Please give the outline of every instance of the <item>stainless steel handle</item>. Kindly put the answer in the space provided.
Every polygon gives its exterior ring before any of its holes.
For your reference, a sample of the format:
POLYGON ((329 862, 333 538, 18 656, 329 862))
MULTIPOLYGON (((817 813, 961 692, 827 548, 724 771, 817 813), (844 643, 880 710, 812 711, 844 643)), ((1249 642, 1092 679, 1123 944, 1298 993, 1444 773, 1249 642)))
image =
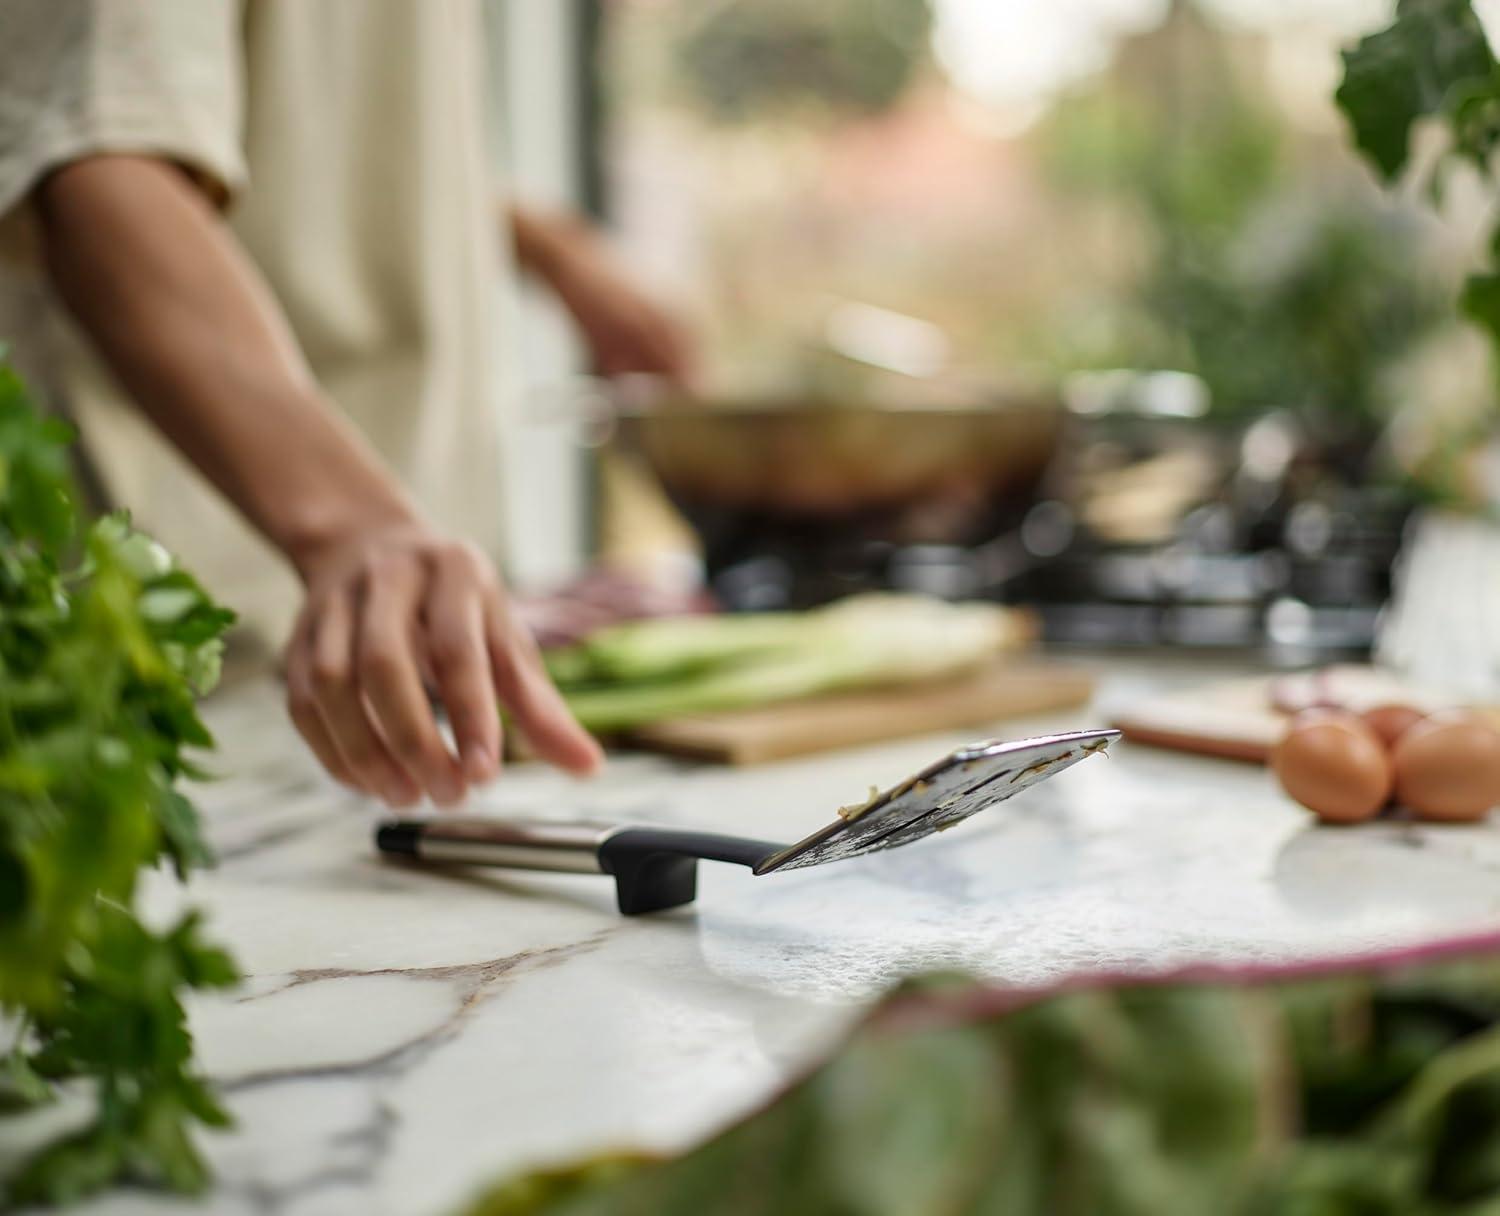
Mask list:
POLYGON ((624 829, 617 825, 587 822, 503 821, 461 816, 452 816, 392 823, 382 826, 377 834, 378 845, 383 852, 413 856, 426 861, 573 873, 604 874, 599 851, 607 841, 624 829))

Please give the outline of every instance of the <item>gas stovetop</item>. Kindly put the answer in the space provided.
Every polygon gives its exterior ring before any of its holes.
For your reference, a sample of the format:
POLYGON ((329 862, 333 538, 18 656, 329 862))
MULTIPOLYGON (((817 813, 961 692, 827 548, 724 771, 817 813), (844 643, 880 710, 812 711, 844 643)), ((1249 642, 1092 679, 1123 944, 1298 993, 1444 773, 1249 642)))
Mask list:
POLYGON ((1166 646, 1253 652, 1268 660, 1300 663, 1370 652, 1391 586, 1391 568, 1401 544, 1406 505, 1380 491, 1350 491, 1248 521, 1220 503, 1202 507, 1188 516, 1171 540, 1156 544, 1113 545, 1088 534, 1060 502, 1035 506, 1017 530, 982 545, 894 544, 848 537, 762 534, 745 552, 709 571, 714 591, 729 609, 750 611, 808 607, 853 593, 872 590, 914 590, 953 599, 988 598, 1030 605, 1039 612, 1046 642, 1061 646, 1136 648, 1166 646))

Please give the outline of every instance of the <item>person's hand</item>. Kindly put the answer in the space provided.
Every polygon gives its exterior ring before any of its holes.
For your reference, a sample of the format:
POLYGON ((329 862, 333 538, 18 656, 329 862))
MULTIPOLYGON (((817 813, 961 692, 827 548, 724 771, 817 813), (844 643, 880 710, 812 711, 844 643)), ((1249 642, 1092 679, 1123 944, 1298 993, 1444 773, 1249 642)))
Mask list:
POLYGON ((694 345, 686 328, 669 312, 637 286, 609 257, 595 238, 569 250, 551 283, 577 324, 587 344, 595 367, 604 377, 636 373, 659 375, 680 384, 691 384, 695 374, 694 345))
POLYGON ((598 745, 573 719, 547 676, 531 634, 513 615, 493 564, 476 547, 444 538, 419 525, 384 527, 298 558, 307 598, 286 654, 288 702, 293 722, 332 776, 393 806, 408 806, 426 795, 441 806, 460 802, 469 786, 487 782, 499 772, 502 734, 498 705, 502 702, 539 756, 577 774, 595 771, 603 757, 598 745), (456 752, 440 733, 425 683, 429 677, 451 724, 456 752))
POLYGON ((696 375, 696 346, 687 327, 642 289, 616 260, 596 230, 572 216, 547 215, 515 207, 511 215, 521 261, 549 284, 576 322, 599 373, 608 377, 636 373, 662 376, 683 385, 691 385, 696 375))

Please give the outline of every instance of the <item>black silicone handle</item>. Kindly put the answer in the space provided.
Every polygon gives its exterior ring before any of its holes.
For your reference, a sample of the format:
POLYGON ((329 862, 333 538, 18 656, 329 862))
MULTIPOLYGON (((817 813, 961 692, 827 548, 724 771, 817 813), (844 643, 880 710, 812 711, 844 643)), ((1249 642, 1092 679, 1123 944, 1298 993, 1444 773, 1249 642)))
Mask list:
POLYGON ((697 860, 704 859, 742 865, 752 869, 782 849, 780 845, 748 839, 682 830, 650 828, 629 828, 611 835, 599 848, 598 857, 602 869, 615 878, 619 912, 628 916, 664 910, 692 902, 696 895, 697 860))
POLYGON ((418 847, 420 842, 422 827, 419 822, 409 821, 402 821, 378 825, 376 833, 376 846, 381 852, 393 855, 414 857, 418 855, 418 847))

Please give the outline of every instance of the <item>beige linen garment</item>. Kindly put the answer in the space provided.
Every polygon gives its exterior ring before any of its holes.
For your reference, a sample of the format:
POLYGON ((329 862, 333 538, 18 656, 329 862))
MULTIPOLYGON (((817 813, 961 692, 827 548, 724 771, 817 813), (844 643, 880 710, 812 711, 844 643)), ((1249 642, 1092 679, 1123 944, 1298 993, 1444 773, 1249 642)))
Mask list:
POLYGON ((501 525, 492 315, 501 260, 485 124, 483 21, 477 0, 0 0, 0 335, 20 367, 80 425, 88 458, 111 503, 127 507, 269 639, 283 639, 298 604, 295 584, 285 566, 129 405, 51 298, 38 272, 27 194, 48 168, 95 151, 150 152, 178 161, 225 203, 227 220, 270 284, 324 389, 351 416, 439 525, 497 550, 501 525))

